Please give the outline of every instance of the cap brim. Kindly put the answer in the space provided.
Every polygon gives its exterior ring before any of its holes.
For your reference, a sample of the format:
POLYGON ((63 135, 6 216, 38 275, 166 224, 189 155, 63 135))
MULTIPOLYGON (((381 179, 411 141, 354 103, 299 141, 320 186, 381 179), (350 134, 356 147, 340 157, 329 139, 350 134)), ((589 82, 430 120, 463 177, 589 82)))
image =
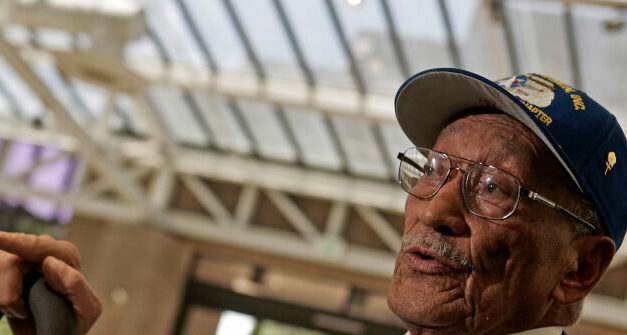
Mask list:
POLYGON ((426 71, 417 74, 408 79, 398 90, 395 100, 395 110, 397 119, 401 127, 410 140, 417 146, 432 148, 441 130, 453 119, 456 114, 473 107, 488 107, 497 109, 521 122, 535 133, 548 147, 568 172, 581 190, 580 184, 571 169, 558 152, 549 134, 545 134, 517 97, 511 94, 492 81, 476 74, 463 70, 447 68, 440 68, 426 71))

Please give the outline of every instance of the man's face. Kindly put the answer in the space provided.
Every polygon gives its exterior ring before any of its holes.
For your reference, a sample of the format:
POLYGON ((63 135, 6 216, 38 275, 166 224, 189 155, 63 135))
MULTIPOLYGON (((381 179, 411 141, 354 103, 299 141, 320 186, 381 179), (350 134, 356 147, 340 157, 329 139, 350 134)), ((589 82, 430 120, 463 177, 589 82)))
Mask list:
MULTIPOLYGON (((465 207, 461 191, 462 173, 452 169, 449 179, 432 199, 421 199, 411 196, 407 196, 403 247, 399 252, 388 298, 388 304, 414 334, 504 333, 532 328, 542 320, 551 305, 551 292, 566 271, 563 260, 573 235, 566 220, 556 212, 527 199, 522 199, 515 213, 507 220, 487 220, 471 214, 465 207), (440 256, 434 250, 438 247, 452 248, 448 258, 440 256)), ((486 114, 470 116, 457 121, 439 137, 434 149, 497 167, 514 175, 531 188, 559 201, 558 191, 538 189, 528 161, 529 154, 537 143, 523 126, 503 115, 486 114)), ((453 165, 465 169, 468 163, 453 159, 453 165)))

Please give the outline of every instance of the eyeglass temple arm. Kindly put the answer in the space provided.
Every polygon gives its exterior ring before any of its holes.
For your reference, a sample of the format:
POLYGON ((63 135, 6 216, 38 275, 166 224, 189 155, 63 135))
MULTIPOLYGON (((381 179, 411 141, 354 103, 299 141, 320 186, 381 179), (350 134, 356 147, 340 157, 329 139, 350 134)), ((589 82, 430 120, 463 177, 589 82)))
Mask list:
POLYGON ((596 233, 597 229, 592 224, 580 217, 571 212, 570 211, 538 193, 526 189, 522 189, 527 192, 527 196, 531 199, 556 210, 580 222, 596 233))
POLYGON ((397 159, 398 159, 406 163, 407 163, 413 167, 414 167, 420 171, 420 172, 424 173, 424 169, 408 157, 406 156, 402 153, 398 153, 397 155, 397 159))

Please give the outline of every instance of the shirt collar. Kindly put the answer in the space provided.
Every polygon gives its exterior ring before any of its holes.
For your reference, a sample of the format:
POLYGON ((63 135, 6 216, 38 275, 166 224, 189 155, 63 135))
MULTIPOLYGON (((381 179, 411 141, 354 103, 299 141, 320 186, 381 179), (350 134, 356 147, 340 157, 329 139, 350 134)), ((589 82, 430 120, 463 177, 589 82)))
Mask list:
MULTIPOLYGON (((563 330, 561 327, 542 327, 544 328, 539 328, 528 330, 521 332, 513 334, 511 335, 561 335, 563 330)), ((408 332, 404 335, 412 335, 410 334, 412 333, 408 332)))

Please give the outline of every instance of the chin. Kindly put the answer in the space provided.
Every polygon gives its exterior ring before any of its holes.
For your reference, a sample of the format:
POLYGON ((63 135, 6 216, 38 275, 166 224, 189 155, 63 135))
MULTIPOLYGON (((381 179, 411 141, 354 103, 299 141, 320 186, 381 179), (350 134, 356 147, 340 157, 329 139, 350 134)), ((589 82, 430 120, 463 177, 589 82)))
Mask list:
POLYGON ((463 294, 465 282, 459 278, 454 278, 446 276, 440 276, 424 275, 412 272, 408 273, 400 269, 395 274, 388 293, 388 306, 405 324, 407 328, 418 334, 458 334, 466 330, 466 320, 470 311, 467 310, 463 294), (418 333, 416 329, 422 330, 418 333))

